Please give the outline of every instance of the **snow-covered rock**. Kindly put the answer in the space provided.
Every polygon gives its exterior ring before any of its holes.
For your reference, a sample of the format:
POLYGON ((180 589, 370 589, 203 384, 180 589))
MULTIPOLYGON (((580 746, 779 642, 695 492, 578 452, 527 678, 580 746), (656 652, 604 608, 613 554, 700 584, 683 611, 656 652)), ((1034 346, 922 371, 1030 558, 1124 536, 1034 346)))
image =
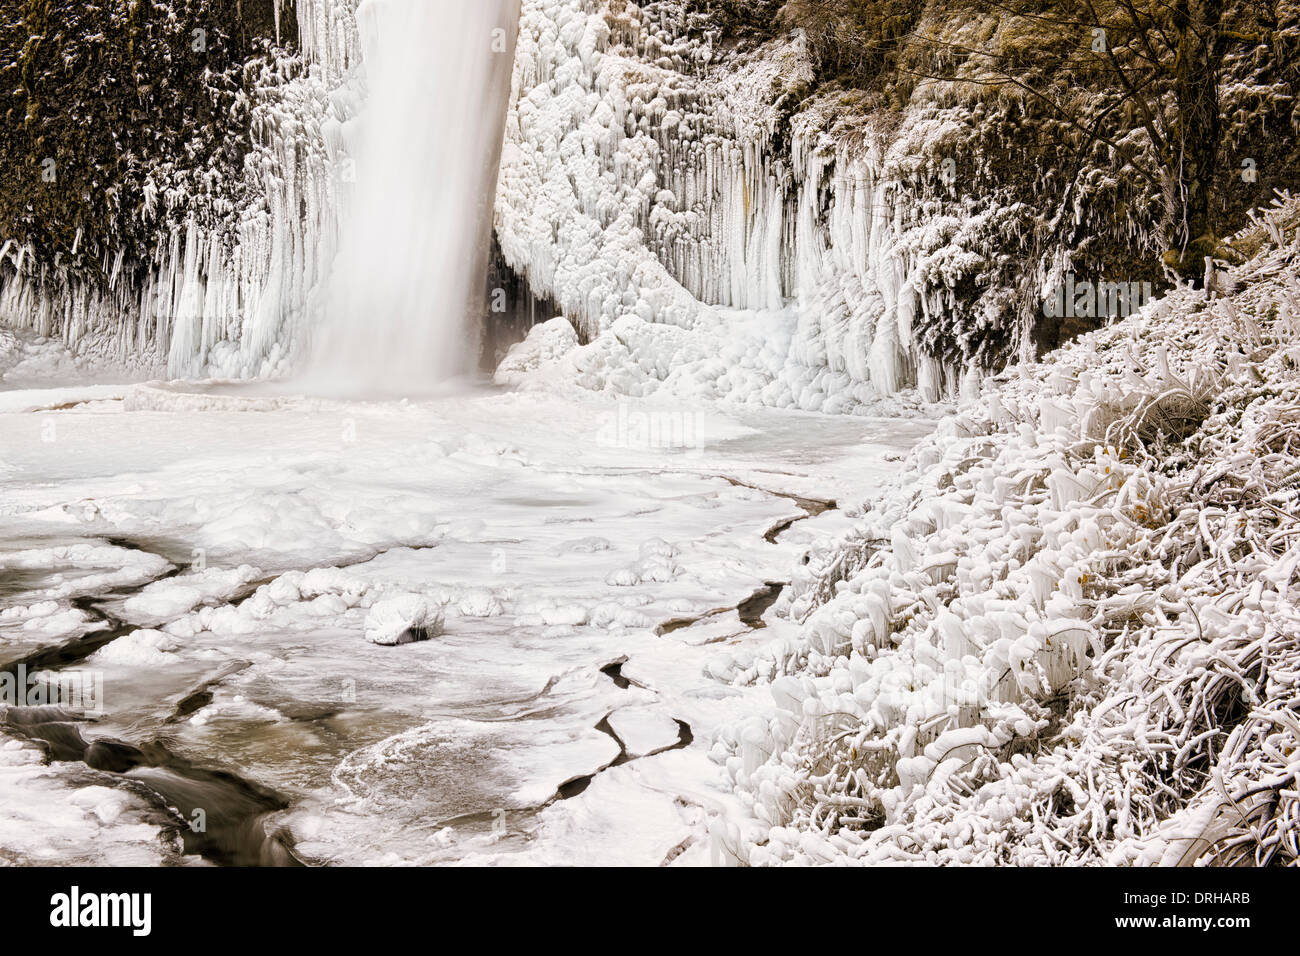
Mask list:
POLYGON ((550 369, 572 350, 578 346, 577 334, 568 320, 561 316, 533 327, 523 342, 513 346, 494 374, 497 384, 509 386, 520 386, 529 378, 550 369))
POLYGON ((407 594, 378 601, 372 606, 366 618, 365 635, 368 641, 381 645, 396 645, 421 641, 440 636, 443 626, 443 616, 441 609, 432 607, 427 599, 420 595, 407 594))

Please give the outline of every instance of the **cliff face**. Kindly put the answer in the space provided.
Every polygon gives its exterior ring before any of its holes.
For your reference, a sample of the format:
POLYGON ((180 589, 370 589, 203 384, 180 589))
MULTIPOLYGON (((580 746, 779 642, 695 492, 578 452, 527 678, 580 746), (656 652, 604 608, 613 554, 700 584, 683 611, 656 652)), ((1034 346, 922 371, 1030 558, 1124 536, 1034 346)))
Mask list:
MULTIPOLYGON (((719 2, 715 0, 525 0, 495 218, 501 265, 526 284, 526 294, 554 302, 600 355, 579 377, 593 388, 619 388, 631 341, 702 330, 743 337, 744 387, 708 371, 707 393, 812 409, 841 410, 914 385, 931 397, 953 392, 966 372, 991 370, 1098 324, 1098 316, 1070 308, 1046 316, 1041 300, 1066 282, 1160 284, 1159 258, 1166 216, 1159 191, 1124 163, 1150 146, 1077 53, 1078 39, 970 2, 719 2), (1043 98, 990 78, 974 48, 995 49, 1043 98), (1081 137, 1074 116, 1110 130, 1105 142, 1081 137), (762 329, 736 322, 736 309, 766 315, 762 329)), ((351 0, 142 1, 125 7, 13 0, 0 22, 6 87, 17 90, 0 134, 4 165, 20 172, 0 193, 0 321, 178 374, 266 375, 284 371, 311 335, 321 280, 337 250, 339 217, 351 194, 350 161, 364 85, 351 0), (45 154, 55 154, 57 187, 41 181, 45 154), (207 51, 192 49, 202 29, 207 51)), ((1268 40, 1240 43, 1225 57, 1220 95, 1224 124, 1218 203, 1224 233, 1296 171, 1297 13, 1291 0, 1280 0, 1247 24, 1268 40)), ((643 392, 672 373, 666 366, 636 376, 643 392)))
MULTIPOLYGON (((834 104, 811 99, 817 74, 804 33, 800 31, 726 50, 719 20, 708 33, 689 28, 711 24, 673 4, 626 5, 566 0, 531 0, 525 6, 497 211, 498 233, 506 260, 537 289, 554 298, 589 340, 621 320, 621 337, 638 334, 632 318, 696 329, 720 324, 719 310, 794 310, 783 354, 743 386, 766 402, 821 409, 850 395, 849 404, 920 382, 936 393, 952 385, 955 369, 919 347, 913 323, 930 304, 919 294, 905 256, 898 252, 899 208, 879 171, 884 158, 875 143, 833 135, 834 104)), ((710 383, 716 396, 753 398, 742 393, 714 376, 710 383)), ((620 387, 611 375, 598 377, 602 387, 620 387)))
MULTIPOLYGON (((686 326, 716 322, 716 309, 794 309, 782 403, 827 408, 831 393, 862 398, 918 384, 930 396, 953 391, 965 369, 991 370, 1098 325, 1103 316, 1070 307, 1047 314, 1042 301, 1068 281, 1158 289, 1165 214, 1160 192, 1123 161, 1151 147, 1129 123, 1102 142, 1080 135, 1080 119, 1109 134, 1116 106, 1098 66, 1077 64, 1077 39, 976 3, 698 3, 681 0, 526 0, 498 211, 498 231, 507 260, 539 290, 557 299, 588 339, 625 315, 686 326), (977 47, 998 50, 1002 77, 968 52, 977 47), (1032 87, 1058 92, 1063 105, 1023 91, 1032 87)), ((1269 42, 1226 57, 1221 99, 1232 130, 1223 145, 1219 195, 1225 229, 1297 173, 1294 64, 1274 50, 1298 37, 1296 11, 1284 3, 1275 14, 1269 42)))
POLYGON ((329 252, 330 190, 340 177, 331 157, 330 124, 356 104, 338 87, 354 43, 333 4, 301 0, 296 9, 286 0, 140 0, 127 4, 23 1, 2 17, 4 88, 15 90, 0 132, 3 166, 14 173, 0 193, 0 320, 128 365, 189 375, 208 370, 247 376, 274 371, 294 345, 294 319, 329 252))
POLYGON ((290 45, 296 41, 296 23, 279 15, 275 0, 216 0, 210 3, 93 4, 28 0, 9 0, 0 22, 0 84, 7 94, 0 126, 0 161, 7 173, 0 194, 0 225, 7 239, 20 235, 43 262, 58 256, 74 268, 92 269, 110 244, 144 245, 149 241, 146 182, 160 189, 185 187, 194 192, 220 190, 220 182, 201 182, 199 173, 210 170, 228 178, 237 172, 249 147, 245 65, 273 54, 277 38, 290 45))
POLYGON ((6 323, 64 337, 71 344, 97 334, 117 338, 121 354, 148 363, 165 344, 171 322, 140 298, 157 264, 168 255, 168 227, 190 218, 207 231, 228 226, 236 203, 252 201, 241 173, 251 149, 255 104, 250 96, 262 72, 273 71, 297 38, 296 22, 281 9, 282 0, 216 0, 212 2, 95 4, 32 0, 10 0, 0 17, 0 85, 7 93, 0 130, 0 165, 6 172, 0 191, 0 311, 6 323))

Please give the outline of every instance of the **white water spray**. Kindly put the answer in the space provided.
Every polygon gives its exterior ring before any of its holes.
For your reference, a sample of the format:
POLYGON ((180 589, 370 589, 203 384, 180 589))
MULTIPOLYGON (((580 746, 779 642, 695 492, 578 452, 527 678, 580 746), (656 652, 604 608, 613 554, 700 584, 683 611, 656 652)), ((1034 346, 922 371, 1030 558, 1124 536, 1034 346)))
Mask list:
POLYGON ((310 359, 306 384, 313 389, 350 394, 409 395, 427 392, 448 379, 471 371, 475 361, 492 212, 521 0, 362 0, 357 10, 369 95, 355 135, 347 137, 355 160, 356 185, 350 212, 344 223, 340 250, 325 290, 324 315, 310 359))

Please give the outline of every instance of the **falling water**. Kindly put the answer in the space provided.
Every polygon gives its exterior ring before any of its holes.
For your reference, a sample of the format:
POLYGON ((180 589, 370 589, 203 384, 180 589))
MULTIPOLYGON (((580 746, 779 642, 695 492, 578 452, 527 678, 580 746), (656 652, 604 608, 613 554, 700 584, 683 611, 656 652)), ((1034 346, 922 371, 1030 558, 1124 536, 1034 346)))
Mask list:
POLYGON ((333 270, 325 290, 324 313, 309 364, 308 383, 316 389, 353 394, 419 394, 472 369, 478 333, 494 198, 521 0, 362 0, 357 12, 368 86, 367 105, 348 144, 355 159, 356 185, 333 270))

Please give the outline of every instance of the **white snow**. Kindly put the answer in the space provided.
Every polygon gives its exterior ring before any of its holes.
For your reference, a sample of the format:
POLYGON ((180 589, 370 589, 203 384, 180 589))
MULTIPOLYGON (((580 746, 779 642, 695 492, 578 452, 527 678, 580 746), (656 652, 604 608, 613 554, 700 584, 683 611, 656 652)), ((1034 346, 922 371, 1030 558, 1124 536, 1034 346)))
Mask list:
POLYGON ((149 584, 122 604, 123 619, 134 624, 144 624, 172 620, 204 603, 226 603, 248 585, 262 577, 261 569, 246 565, 228 569, 212 568, 194 571, 149 584))
POLYGON ((641 757, 659 752, 677 744, 680 737, 680 730, 675 720, 662 711, 652 706, 619 708, 608 716, 609 725, 624 747, 624 752, 630 757, 641 757))
POLYGON ((149 811, 143 800, 123 787, 115 786, 109 776, 66 764, 45 766, 36 747, 0 733, 0 800, 6 811, 0 818, 0 865, 155 866, 178 861, 178 853, 164 841, 158 815, 149 811))
POLYGON ((37 577, 42 586, 36 593, 44 599, 64 599, 126 587, 138 587, 156 579, 171 569, 170 563, 158 555, 106 543, 86 542, 46 547, 26 548, 10 551, 0 551, 0 570, 12 573, 24 572, 37 577))
POLYGON ((174 636, 156 630, 140 629, 132 632, 106 645, 88 658, 93 663, 126 666, 136 668, 152 668, 167 665, 176 660, 175 653, 182 646, 174 636))
MULTIPOLYGON (((97 599, 118 588, 104 609, 138 625, 79 665, 103 675, 106 705, 94 733, 143 740, 164 732, 178 753, 230 768, 291 795, 287 825, 315 862, 548 861, 702 862, 708 845, 700 829, 730 798, 707 754, 714 726, 767 703, 763 690, 744 691, 705 676, 713 657, 771 640, 780 620, 753 634, 742 625, 716 645, 686 627, 658 637, 660 624, 734 606, 771 581, 784 579, 817 534, 763 541, 766 530, 793 513, 788 499, 766 491, 849 499, 858 483, 897 468, 884 458, 916 440, 927 426, 698 403, 699 441, 683 447, 599 440, 603 428, 620 417, 663 414, 664 404, 573 389, 367 404, 318 401, 274 390, 174 386, 141 388, 111 412, 83 405, 59 411, 57 443, 21 441, 46 412, 0 412, 0 439, 12 469, 1 476, 7 561, 16 591, 0 594, 6 641, 28 621, 63 615, 73 592, 97 599), (393 646, 374 645, 440 615, 446 622, 437 640, 393 646), (610 716, 633 759, 611 770, 621 746, 597 725, 610 716), (202 687, 213 699, 177 721, 174 708, 202 687), (624 656, 631 686, 621 688, 600 671, 624 656), (553 803, 560 787, 595 773, 591 787, 553 803), (679 751, 676 719, 690 724, 696 743, 679 751), (623 820, 624 841, 613 840, 618 816, 628 807, 643 808, 623 820), (626 587, 604 583, 617 568, 633 575, 626 587)), ((45 647, 80 635, 74 628, 51 633, 45 647)))

